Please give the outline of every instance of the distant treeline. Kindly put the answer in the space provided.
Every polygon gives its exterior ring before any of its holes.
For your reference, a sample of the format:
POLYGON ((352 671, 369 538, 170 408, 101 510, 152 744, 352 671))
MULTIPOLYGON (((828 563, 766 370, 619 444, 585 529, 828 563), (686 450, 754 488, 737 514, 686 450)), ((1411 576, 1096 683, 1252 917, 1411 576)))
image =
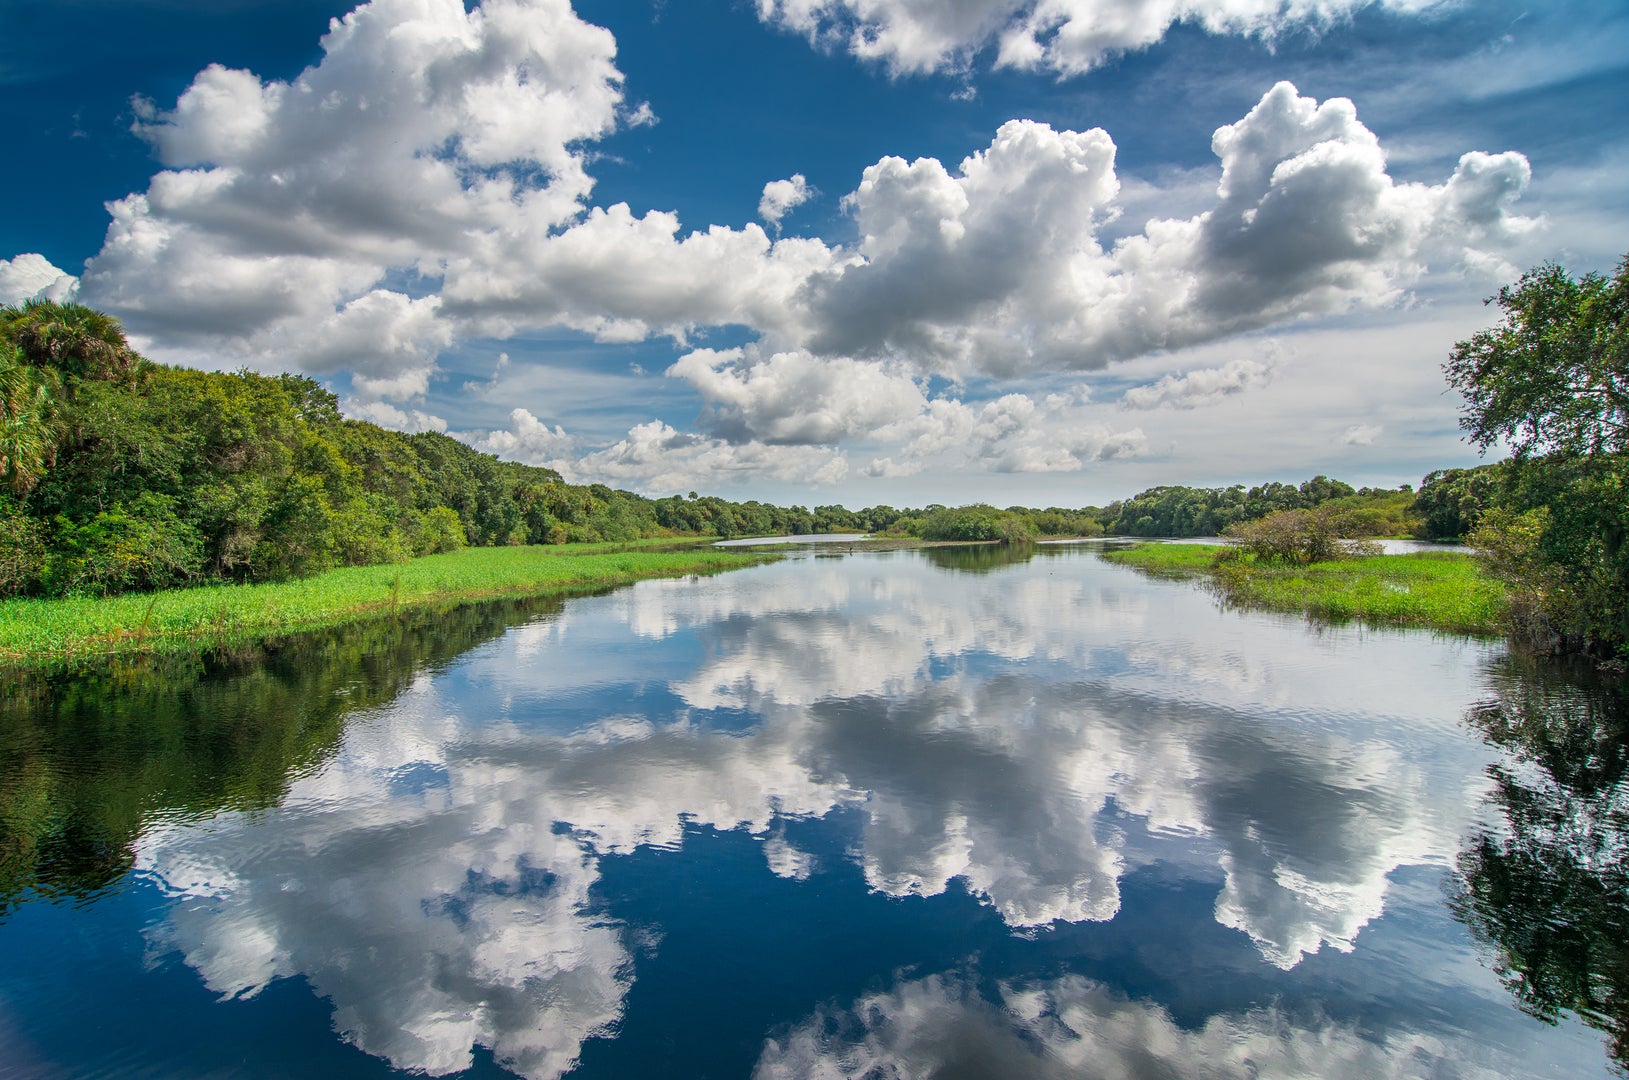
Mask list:
MULTIPOLYGON (((116 319, 81 305, 31 302, 0 312, 0 596, 102 594, 212 582, 275 580, 478 545, 619 541, 681 535, 743 536, 854 531, 947 540, 1025 540, 1043 536, 1203 536, 1276 510, 1336 504, 1350 536, 1399 534, 1415 527, 1409 513, 1429 492, 1360 489, 1320 476, 1304 483, 1209 489, 1159 487, 1102 508, 930 507, 919 509, 779 506, 688 494, 654 500, 601 485, 568 485, 555 470, 506 462, 439 433, 404 434, 341 416, 336 397, 306 376, 208 372, 153 364, 131 350, 116 319)), ((1430 535, 1454 535, 1456 523, 1433 509, 1430 535)))

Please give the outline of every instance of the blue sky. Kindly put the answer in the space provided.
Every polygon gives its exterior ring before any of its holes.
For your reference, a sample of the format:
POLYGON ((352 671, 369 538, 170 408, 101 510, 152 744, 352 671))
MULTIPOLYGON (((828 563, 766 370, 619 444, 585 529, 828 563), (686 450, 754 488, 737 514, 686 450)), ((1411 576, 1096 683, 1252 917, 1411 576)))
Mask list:
POLYGON ((1629 4, 1421 0, 664 0, 375 0, 371 3, 10 0, 0 58, 0 108, 12 137, 0 247, 0 300, 72 295, 119 315, 148 356, 173 363, 309 372, 340 394, 349 413, 403 429, 443 429, 487 450, 656 496, 691 489, 804 504, 966 502, 1081 505, 1164 483, 1218 484, 1329 475, 1387 487, 1471 461, 1438 369, 1450 345, 1490 322, 1481 301, 1523 268, 1554 259, 1575 270, 1610 270, 1629 249, 1629 4))

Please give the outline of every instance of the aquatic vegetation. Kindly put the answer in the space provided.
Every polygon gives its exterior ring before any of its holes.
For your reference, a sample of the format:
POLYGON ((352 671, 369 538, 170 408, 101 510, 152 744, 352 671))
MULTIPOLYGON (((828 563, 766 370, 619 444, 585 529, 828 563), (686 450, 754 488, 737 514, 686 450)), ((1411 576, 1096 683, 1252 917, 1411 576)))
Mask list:
POLYGON ((1357 621, 1375 625, 1425 628, 1445 632, 1493 636, 1502 633, 1508 600, 1505 587, 1485 573, 1475 556, 1452 551, 1368 556, 1304 565, 1260 560, 1249 556, 1218 560, 1217 555, 1234 550, 1221 545, 1179 544, 1145 544, 1104 552, 1104 558, 1158 576, 1203 576, 1227 606, 1300 613, 1334 622, 1357 621))

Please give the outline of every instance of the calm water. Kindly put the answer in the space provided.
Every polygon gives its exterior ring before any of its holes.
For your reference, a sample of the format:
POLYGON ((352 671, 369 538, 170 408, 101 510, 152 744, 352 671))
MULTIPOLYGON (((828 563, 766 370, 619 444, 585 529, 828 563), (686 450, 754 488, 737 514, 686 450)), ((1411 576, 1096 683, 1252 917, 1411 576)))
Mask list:
POLYGON ((660 581, 565 603, 492 605, 304 640, 273 656, 115 667, 72 678, 8 679, 0 735, 0 1077, 387 1075, 395 1070, 537 1077, 1606 1076, 1629 977, 1623 698, 1504 658, 1501 646, 1408 633, 1315 628, 1297 619, 1221 611, 1202 591, 1106 565, 1085 548, 1055 547, 1027 557, 995 547, 804 557, 711 579, 660 581))

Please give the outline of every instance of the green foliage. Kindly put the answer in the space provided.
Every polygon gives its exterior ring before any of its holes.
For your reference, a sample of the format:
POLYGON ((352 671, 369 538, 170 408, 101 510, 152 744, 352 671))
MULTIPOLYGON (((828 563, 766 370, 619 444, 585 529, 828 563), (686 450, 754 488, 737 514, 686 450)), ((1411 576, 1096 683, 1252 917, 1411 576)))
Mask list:
POLYGON ((1023 543, 1034 539, 1034 528, 1023 515, 1009 510, 1000 510, 987 504, 977 504, 956 508, 936 507, 923 514, 912 526, 913 534, 925 540, 944 541, 1000 541, 1006 543, 1023 543))
POLYGON ((89 379, 120 380, 133 376, 144 361, 129 347, 120 322, 111 316, 80 304, 30 300, 20 306, 0 309, 0 340, 14 344, 27 362, 35 366, 54 369, 71 380, 89 379))
POLYGON ((1499 480, 1497 473, 1499 466, 1490 465, 1469 469, 1438 470, 1427 474, 1410 508, 1418 523, 1414 531, 1418 538, 1428 540, 1458 540, 1476 528, 1484 511, 1496 496, 1499 480))
POLYGON ((55 397, 59 382, 53 370, 33 368, 26 363, 14 343, 0 339, 0 480, 15 494, 24 495, 36 485, 55 459, 59 434, 56 418, 55 397))
POLYGON ((461 520, 455 511, 445 506, 438 506, 416 515, 412 538, 415 555, 446 553, 459 550, 467 546, 467 537, 461 520))
POLYGON ((48 550, 40 524, 24 512, 21 506, 10 496, 0 493, 0 597, 21 592, 46 574, 48 550))
POLYGON ((1183 544, 1139 544, 1131 549, 1105 551, 1103 558, 1158 577, 1203 576, 1225 606, 1297 613, 1328 622, 1358 621, 1369 625, 1425 628, 1445 632, 1491 635, 1502 631, 1507 601, 1503 585, 1486 573, 1475 556, 1446 552, 1365 556, 1308 565, 1260 559, 1217 545, 1183 544))
POLYGON ((1262 518, 1235 523, 1225 530, 1223 535, 1238 542, 1239 550, 1248 552, 1258 560, 1304 565, 1358 556, 1380 554, 1376 545, 1341 538, 1339 527, 1340 516, 1335 508, 1325 505, 1314 509, 1276 511, 1262 518))
POLYGON ((1221 488, 1196 488, 1172 484, 1149 489, 1105 509, 1107 532, 1112 535, 1176 538, 1223 535, 1230 526, 1287 510, 1304 510, 1333 502, 1346 517, 1339 530, 1347 536, 1390 535, 1405 531, 1406 493, 1379 489, 1354 489, 1351 485, 1320 475, 1299 485, 1271 482, 1246 489, 1243 485, 1221 488))
POLYGON ((204 561, 202 539, 194 528, 177 516, 174 499, 148 491, 131 502, 102 511, 84 523, 60 521, 45 576, 55 593, 102 595, 140 589, 164 588, 186 583, 198 577, 204 561))
POLYGON ((1546 262, 1491 298, 1503 312, 1502 323, 1456 344, 1444 369, 1448 383, 1466 399, 1460 425, 1483 451, 1501 440, 1508 441, 1520 459, 1536 453, 1555 452, 1575 456, 1629 451, 1629 260, 1627 256, 1611 279, 1594 273, 1575 280, 1560 266, 1546 262))
POLYGON ((1521 621, 1514 629, 1533 642, 1568 651, 1587 651, 1629 662, 1629 427, 1629 262, 1627 257, 1611 279, 1593 273, 1577 280, 1552 263, 1533 270, 1493 298, 1504 314, 1501 324, 1457 344, 1444 368, 1449 383, 1466 399, 1460 427, 1484 450, 1502 439, 1513 447, 1515 455, 1498 473, 1500 484, 1492 499, 1507 514, 1484 513, 1476 536, 1522 600, 1512 609, 1521 621), (1519 560, 1500 555, 1499 551, 1523 553, 1519 560))
POLYGON ((636 544, 556 547, 486 547, 426 556, 402 564, 339 568, 308 578, 252 585, 212 585, 148 594, 0 600, 0 663, 40 663, 72 656, 183 650, 254 642, 375 618, 384 613, 469 600, 553 594, 610 587, 649 577, 716 572, 762 561, 767 555, 705 547, 679 551, 643 551, 636 544))
POLYGON ((0 596, 95 594, 207 581, 248 582, 293 579, 342 566, 390 563, 465 546, 634 540, 670 534, 650 500, 601 486, 571 487, 551 470, 504 462, 436 432, 409 436, 340 417, 336 397, 309 378, 172 369, 148 364, 129 350, 115 321, 72 305, 33 304, 0 310, 0 476, 13 493, 0 518, 13 545, 0 576, 0 596))

